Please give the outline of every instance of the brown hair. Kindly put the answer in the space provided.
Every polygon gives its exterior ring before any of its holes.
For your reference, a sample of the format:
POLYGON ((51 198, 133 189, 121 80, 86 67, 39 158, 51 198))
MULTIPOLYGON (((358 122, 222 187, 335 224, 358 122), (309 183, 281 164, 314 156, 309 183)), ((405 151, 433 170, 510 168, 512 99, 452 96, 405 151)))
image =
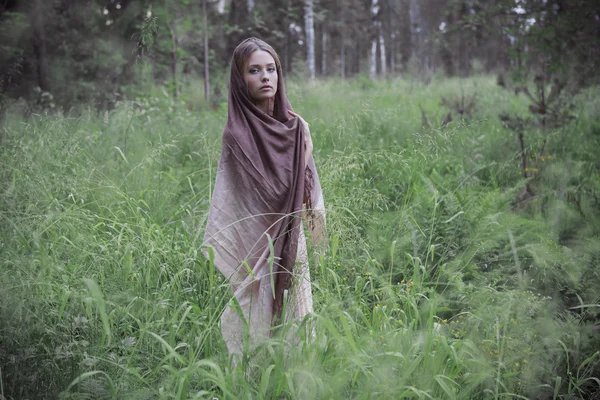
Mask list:
POLYGON ((268 44, 262 40, 254 37, 250 37, 241 42, 234 50, 232 58, 232 64, 236 65, 239 72, 243 74, 245 69, 245 65, 252 53, 259 50, 266 51, 272 56, 275 61, 277 71, 279 76, 281 73, 281 66, 279 57, 273 48, 268 44))

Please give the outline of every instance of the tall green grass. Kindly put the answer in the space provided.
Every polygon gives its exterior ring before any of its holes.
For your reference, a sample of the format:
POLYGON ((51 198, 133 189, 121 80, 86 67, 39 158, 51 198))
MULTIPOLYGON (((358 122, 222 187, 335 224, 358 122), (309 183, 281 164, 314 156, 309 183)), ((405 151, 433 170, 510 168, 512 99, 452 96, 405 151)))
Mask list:
POLYGON ((600 173, 600 107, 596 88, 578 96, 579 118, 563 128, 548 132, 532 129, 525 133, 529 145, 537 146, 547 137, 547 155, 533 181, 537 197, 519 205, 513 201, 524 183, 519 170, 519 147, 515 134, 502 128, 496 115, 502 110, 527 115, 527 102, 495 86, 492 78, 435 81, 429 86, 410 81, 289 83, 288 94, 297 111, 309 121, 328 211, 329 251, 312 270, 315 313, 294 325, 310 326, 309 330, 287 325, 243 363, 232 370, 220 335, 219 316, 232 295, 220 274, 199 254, 227 110, 190 110, 189 102, 176 102, 161 93, 120 104, 110 112, 84 111, 77 115, 8 115, 1 125, 0 214, 0 395, 6 398, 124 399, 253 398, 327 399, 414 398, 425 399, 588 398, 599 390, 600 306, 600 173), (444 128, 422 129, 420 105, 434 122, 445 114, 440 97, 477 93, 479 106, 472 121, 456 121, 444 128), (288 330, 299 331, 300 345, 293 346, 283 340, 288 330))

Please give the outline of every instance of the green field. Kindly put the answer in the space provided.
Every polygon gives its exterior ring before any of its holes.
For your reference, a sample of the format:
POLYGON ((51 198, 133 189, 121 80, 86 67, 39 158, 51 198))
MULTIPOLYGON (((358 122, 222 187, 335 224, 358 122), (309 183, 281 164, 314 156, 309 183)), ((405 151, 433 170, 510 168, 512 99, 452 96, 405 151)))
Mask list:
POLYGON ((220 274, 201 255, 200 248, 227 115, 225 103, 216 109, 202 106, 200 89, 190 84, 178 103, 159 89, 102 114, 91 109, 62 114, 21 116, 16 104, 0 123, 0 399, 192 399, 382 399, 589 399, 600 392, 600 95, 594 87, 573 98, 575 119, 558 128, 527 127, 524 134, 529 159, 531 195, 519 203, 526 182, 521 173, 521 150, 516 133, 503 127, 497 114, 505 112, 530 118, 527 99, 497 86, 494 77, 434 80, 429 84, 408 80, 289 83, 287 93, 295 109, 309 122, 328 213, 329 251, 312 271, 315 312, 306 322, 314 325, 317 339, 289 348, 277 335, 247 364, 231 370, 218 324, 220 314, 231 295, 220 274), (477 95, 474 117, 439 126, 448 109, 441 105, 441 96, 477 95), (421 105, 432 127, 422 127, 421 105))

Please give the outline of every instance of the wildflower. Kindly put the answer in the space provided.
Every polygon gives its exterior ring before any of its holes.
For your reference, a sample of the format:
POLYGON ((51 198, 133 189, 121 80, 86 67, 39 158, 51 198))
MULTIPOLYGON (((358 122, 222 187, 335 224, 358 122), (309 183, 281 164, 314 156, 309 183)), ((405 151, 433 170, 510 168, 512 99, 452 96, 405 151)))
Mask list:
POLYGON ((447 319, 444 319, 442 322, 445 324, 447 324, 447 319))
POLYGON ((518 363, 517 361, 515 364, 516 367, 519 367, 520 365, 519 361, 518 363))
POLYGON ((405 282, 405 281, 403 278, 401 281, 401 284, 404 284, 405 282))

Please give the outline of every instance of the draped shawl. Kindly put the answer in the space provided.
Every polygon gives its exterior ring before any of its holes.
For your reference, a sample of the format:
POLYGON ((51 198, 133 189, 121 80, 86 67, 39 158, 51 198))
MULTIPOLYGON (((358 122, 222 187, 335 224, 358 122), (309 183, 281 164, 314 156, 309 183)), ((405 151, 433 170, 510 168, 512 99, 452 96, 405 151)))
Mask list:
POLYGON ((238 70, 236 63, 232 59, 228 105, 228 120, 223 133, 221 154, 205 233, 203 254, 208 255, 205 247, 212 247, 214 254, 214 265, 229 281, 236 296, 240 300, 243 284, 254 295, 271 297, 268 303, 272 308, 263 319, 281 315, 284 291, 289 288, 297 252, 303 202, 311 207, 318 180, 313 158, 305 168, 304 126, 299 119, 288 114, 292 109, 284 90, 281 67, 277 67, 278 80, 272 116, 262 111, 255 106, 247 90, 242 71, 238 70), (261 279, 267 282, 268 294, 255 283, 261 279))

